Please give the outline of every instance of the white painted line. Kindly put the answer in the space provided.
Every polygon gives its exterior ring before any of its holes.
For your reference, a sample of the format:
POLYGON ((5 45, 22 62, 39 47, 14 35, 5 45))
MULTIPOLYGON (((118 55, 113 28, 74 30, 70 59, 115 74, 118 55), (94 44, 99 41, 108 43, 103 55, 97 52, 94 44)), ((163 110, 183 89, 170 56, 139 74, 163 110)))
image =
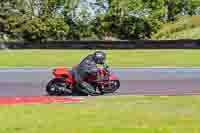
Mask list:
POLYGON ((16 69, 12 69, 8 70, 10 69, 6 69, 4 70, 0 69, 1 74, 2 73, 12 72, 15 73, 13 72, 27 73, 40 72, 48 72, 52 70, 46 70, 48 69, 44 70, 36 70, 30 69, 30 70, 16 69))
POLYGON ((149 97, 158 96, 162 98, 175 97, 190 96, 200 96, 200 93, 188 93, 174 94, 164 94, 154 93, 156 94, 152 93, 152 94, 145 93, 141 94, 143 93, 139 94, 131 94, 125 95, 127 94, 117 95, 110 95, 98 96, 96 97, 105 98, 120 97, 142 97, 140 98, 145 97, 149 97))
MULTIPOLYGON (((200 65, 199 67, 183 67, 169 66, 171 67, 167 66, 161 66, 145 67, 130 67, 116 66, 112 67, 111 65, 111 68, 118 69, 200 69, 200 65)), ((59 67, 64 68, 71 68, 73 67, 65 66, 53 66, 49 67, 45 66, 37 67, 30 66, 18 67, 2 66, 0 66, 0 69, 48 69, 61 68, 59 67)))
MULTIPOLYGON (((115 68, 111 68, 111 71, 116 72, 145 72, 162 73, 193 73, 200 72, 200 68, 133 68, 127 69, 123 68, 125 69, 115 68)), ((0 72, 31 72, 29 73, 36 72, 49 72, 53 70, 53 68, 0 68, 0 72)))

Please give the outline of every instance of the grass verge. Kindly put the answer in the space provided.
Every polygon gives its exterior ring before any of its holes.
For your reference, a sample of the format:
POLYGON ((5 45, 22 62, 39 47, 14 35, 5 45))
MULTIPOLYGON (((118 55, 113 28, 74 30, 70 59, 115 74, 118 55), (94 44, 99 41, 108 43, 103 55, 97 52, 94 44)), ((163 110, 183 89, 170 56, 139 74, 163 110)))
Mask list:
POLYGON ((200 120, 200 114, 199 116, 200 108, 199 104, 200 102, 200 97, 193 96, 189 97, 122 97, 100 98, 87 98, 83 103, 73 104, 58 104, 36 105, 1 105, 0 108, 1 109, 0 116, 0 133, 44 133, 44 132, 51 133, 77 133, 81 132, 88 133, 100 133, 104 132, 111 133, 133 133, 170 133, 174 132, 189 133, 187 132, 195 133, 200 132, 199 126, 200 120))
MULTIPOLYGON (((106 50, 106 52, 108 56, 108 63, 112 65, 114 67, 153 67, 157 66, 176 67, 199 67, 200 65, 200 50, 106 50)), ((39 67, 66 66, 70 67, 74 65, 79 63, 81 60, 83 58, 89 54, 94 52, 94 50, 3 50, 1 51, 0 52, 0 67, 39 67)))
POLYGON ((199 39, 200 37, 199 33, 200 29, 200 16, 183 16, 181 17, 180 17, 174 22, 167 23, 163 25, 159 31, 152 36, 152 39, 166 40, 183 39, 199 39))

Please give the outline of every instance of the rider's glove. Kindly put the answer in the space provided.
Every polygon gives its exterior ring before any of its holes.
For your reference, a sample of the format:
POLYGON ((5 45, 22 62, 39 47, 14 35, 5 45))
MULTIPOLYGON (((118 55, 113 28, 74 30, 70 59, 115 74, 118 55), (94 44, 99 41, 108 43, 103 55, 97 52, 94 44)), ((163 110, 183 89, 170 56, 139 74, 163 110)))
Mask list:
POLYGON ((109 65, 105 64, 103 64, 103 67, 106 69, 110 68, 109 67, 109 65))
POLYGON ((107 64, 103 64, 105 65, 103 66, 107 73, 108 72, 109 73, 110 72, 109 67, 107 64))

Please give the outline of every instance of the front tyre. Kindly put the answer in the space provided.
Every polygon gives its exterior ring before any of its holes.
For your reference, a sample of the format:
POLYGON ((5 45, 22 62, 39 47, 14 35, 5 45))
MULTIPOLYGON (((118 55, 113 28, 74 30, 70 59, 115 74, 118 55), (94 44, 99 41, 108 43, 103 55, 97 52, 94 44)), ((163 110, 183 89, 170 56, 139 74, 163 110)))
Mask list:
POLYGON ((112 80, 110 81, 109 82, 109 87, 101 88, 100 91, 101 89, 101 93, 106 94, 110 93, 114 93, 115 91, 119 89, 120 85, 120 81, 118 80, 112 80))
POLYGON ((120 85, 120 81, 118 80, 114 80, 110 82, 112 83, 110 84, 113 92, 112 93, 119 89, 120 85))

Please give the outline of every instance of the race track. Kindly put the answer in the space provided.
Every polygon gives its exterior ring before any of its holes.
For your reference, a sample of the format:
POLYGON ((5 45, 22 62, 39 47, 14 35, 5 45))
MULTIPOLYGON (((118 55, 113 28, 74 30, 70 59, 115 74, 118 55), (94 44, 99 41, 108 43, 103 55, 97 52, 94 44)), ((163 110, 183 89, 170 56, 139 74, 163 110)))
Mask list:
MULTIPOLYGON (((169 95, 200 95, 200 69, 195 68, 191 69, 179 68, 180 69, 173 68, 167 69, 169 68, 136 68, 134 69, 114 69, 113 71, 120 77, 121 83, 121 88, 113 95, 153 95, 151 96, 158 95, 164 95, 162 96, 169 95)), ((45 88, 46 84, 52 77, 51 73, 51 69, 32 69, 26 68, 28 69, 0 69, 0 97, 5 97, 28 96, 42 96, 46 95, 45 88)))

